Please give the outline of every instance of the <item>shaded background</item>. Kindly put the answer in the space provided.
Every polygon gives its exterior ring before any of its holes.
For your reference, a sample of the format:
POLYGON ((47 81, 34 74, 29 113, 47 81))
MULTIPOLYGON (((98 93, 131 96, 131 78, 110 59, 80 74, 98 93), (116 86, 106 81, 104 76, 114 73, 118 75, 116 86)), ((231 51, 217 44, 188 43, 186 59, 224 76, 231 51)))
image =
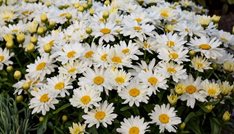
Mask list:
POLYGON ((234 25, 234 0, 192 0, 209 10, 209 15, 211 15, 212 16, 213 14, 221 16, 221 18, 219 24, 219 29, 223 29, 223 30, 228 32, 232 32, 232 28, 234 25))

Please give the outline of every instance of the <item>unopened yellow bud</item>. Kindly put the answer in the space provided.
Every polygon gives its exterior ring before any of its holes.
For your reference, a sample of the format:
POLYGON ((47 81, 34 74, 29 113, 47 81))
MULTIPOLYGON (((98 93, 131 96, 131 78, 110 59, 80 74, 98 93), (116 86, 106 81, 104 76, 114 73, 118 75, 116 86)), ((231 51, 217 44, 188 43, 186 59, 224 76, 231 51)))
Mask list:
POLYGON ((6 67, 7 72, 12 72, 13 70, 13 66, 7 66, 7 69, 6 67))
POLYGON ((92 15, 96 12, 95 11, 92 7, 89 11, 90 15, 92 15))
POLYGON ((45 44, 43 47, 43 48, 46 53, 50 53, 51 49, 52 51, 52 46, 48 43, 49 44, 45 44))
POLYGON ((215 22, 215 23, 219 22, 219 21, 221 17, 222 16, 219 16, 213 15, 211 19, 213 19, 211 20, 215 22))
POLYGON ((75 3, 73 6, 76 8, 79 8, 80 6, 80 4, 79 3, 75 3))
POLYGON ((18 33, 16 36, 18 44, 19 43, 23 43, 25 41, 25 37, 24 33, 18 33))
POLYGON ((36 36, 32 36, 30 39, 30 42, 34 43, 35 44, 36 44, 38 40, 36 36))
POLYGON ((68 118, 67 115, 63 115, 62 117, 62 121, 65 122, 69 119, 68 118))
POLYGON ((232 72, 234 72, 234 62, 228 61, 227 61, 223 63, 223 67, 225 71, 232 72))
POLYGON ((21 103, 23 100, 24 99, 22 95, 18 95, 17 97, 16 95, 16 101, 17 103, 21 103))
POLYGON ((48 19, 46 13, 42 13, 40 17, 41 21, 42 22, 46 22, 48 19))
POLYGON ((169 25, 169 24, 165 26, 165 28, 166 32, 170 32, 174 31, 174 26, 173 25, 169 25))
POLYGON ((86 33, 89 34, 93 33, 92 32, 92 28, 88 27, 86 29, 86 33))
POLYGON ((195 56, 196 52, 197 51, 191 50, 189 52, 190 57, 191 56, 195 56))
POLYGON ((110 1, 108 0, 107 0, 103 3, 107 6, 110 5, 110 1))
POLYGON ((34 33, 37 32, 38 22, 34 21, 32 22, 28 25, 28 29, 30 33, 34 33))
POLYGON ((8 49, 12 49, 14 46, 14 42, 15 41, 11 40, 6 42, 6 46, 8 49))
POLYGON ((211 112, 213 110, 214 106, 210 104, 211 105, 206 105, 205 107, 207 110, 207 112, 211 112))
POLYGON ((109 17, 109 12, 108 11, 104 11, 102 15, 103 18, 106 19, 109 17))
POLYGON ((137 1, 141 6, 144 2, 144 0, 137 0, 137 1))
POLYGON ((49 28, 53 28, 56 24, 57 23, 53 21, 49 21, 49 28))
POLYGON ((88 8, 88 4, 86 3, 84 3, 83 6, 86 10, 88 8))
POLYGON ((35 49, 35 45, 33 43, 29 43, 26 48, 26 51, 29 52, 29 53, 34 51, 35 49))
POLYGON ((40 118, 39 116, 39 121, 42 122, 44 121, 44 117, 42 115, 40 118))
POLYGON ((40 36, 41 35, 44 33, 45 33, 46 30, 45 27, 38 27, 37 32, 40 36))
POLYGON ((22 89, 26 91, 30 88, 30 86, 29 82, 25 82, 22 86, 22 89))
POLYGON ((19 80, 20 79, 22 74, 21 73, 20 71, 16 70, 14 73, 14 79, 19 80))
POLYGON ((180 95, 181 93, 182 95, 185 91, 185 85, 180 83, 176 85, 175 88, 175 92, 180 95))
POLYGON ((232 28, 232 32, 234 35, 234 25, 232 28))
POLYGON ((78 11, 83 12, 84 11, 84 7, 83 6, 79 6, 78 11))
POLYGON ((6 42, 11 41, 13 41, 14 37, 14 36, 10 34, 7 34, 3 36, 3 37, 6 42))
POLYGON ((223 121, 229 121, 231 116, 232 115, 228 112, 230 111, 225 111, 223 115, 223 121))
POLYGON ((185 122, 182 122, 179 127, 180 127, 181 131, 182 130, 185 128, 186 124, 185 122))
POLYGON ((167 98, 169 102, 171 105, 175 105, 177 103, 178 97, 177 95, 169 95, 171 96, 167 96, 167 98))

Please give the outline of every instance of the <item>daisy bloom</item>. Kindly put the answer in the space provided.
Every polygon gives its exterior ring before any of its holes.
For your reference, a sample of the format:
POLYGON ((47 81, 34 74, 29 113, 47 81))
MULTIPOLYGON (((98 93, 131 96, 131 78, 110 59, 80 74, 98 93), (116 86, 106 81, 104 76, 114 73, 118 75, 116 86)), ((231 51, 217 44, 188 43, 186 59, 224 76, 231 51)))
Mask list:
POLYGON ((13 64, 13 62, 9 60, 14 54, 9 52, 10 51, 6 48, 3 50, 1 47, 0 49, 0 70, 4 69, 3 68, 3 65, 7 65, 6 66, 13 64))
POLYGON ((170 107, 170 106, 168 103, 167 105, 163 104, 164 105, 157 105, 155 106, 153 111, 149 114, 152 121, 152 123, 156 123, 157 126, 158 124, 160 131, 160 133, 162 133, 166 130, 165 129, 169 132, 176 132, 176 126, 174 125, 177 125, 181 123, 181 118, 176 116, 176 112, 174 107, 170 107))
POLYGON ((140 116, 135 116, 137 117, 132 116, 131 117, 127 119, 125 117, 123 121, 124 122, 119 123, 121 124, 120 128, 118 128, 115 130, 119 133, 124 134, 144 134, 148 131, 147 129, 149 128, 148 123, 144 121, 144 118, 140 118, 140 116))
POLYGON ((180 82, 182 84, 185 86, 184 91, 185 91, 180 97, 181 100, 183 101, 187 101, 187 106, 192 107, 190 108, 194 108, 196 100, 200 101, 201 102, 207 101, 206 100, 206 95, 205 95, 203 90, 202 89, 201 82, 201 78, 199 77, 197 77, 195 81, 192 75, 189 75, 188 79, 186 79, 180 82))
POLYGON ((93 127, 91 126, 96 125, 96 127, 97 129, 100 125, 101 123, 106 129, 107 125, 111 125, 113 121, 117 116, 118 115, 113 113, 114 110, 113 103, 109 104, 108 103, 106 100, 105 102, 101 103, 99 107, 97 107, 94 109, 93 109, 86 114, 82 116, 85 121, 86 124, 88 124, 88 127, 93 127))
POLYGON ((40 87, 42 88, 36 91, 32 91, 31 94, 34 97, 30 100, 29 107, 31 109, 33 109, 32 114, 36 113, 40 113, 41 112, 43 116, 44 114, 45 116, 46 112, 50 111, 50 107, 51 109, 55 109, 54 103, 55 104, 59 103, 59 101, 57 100, 55 95, 44 87, 40 87))
POLYGON ((52 78, 47 78, 47 86, 49 90, 50 90, 59 96, 64 97, 67 95, 69 95, 68 89, 72 89, 74 87, 70 84, 72 84, 70 78, 65 75, 57 75, 59 76, 50 77, 52 78))
POLYGON ((197 57, 193 57, 191 61, 192 65, 190 66, 192 67, 196 70, 200 72, 204 72, 204 70, 206 70, 211 69, 210 64, 212 63, 210 62, 205 58, 196 56, 197 57))
POLYGON ((93 108, 94 105, 95 107, 99 106, 98 102, 101 101, 100 93, 97 89, 96 91, 95 88, 90 86, 86 86, 86 87, 75 89, 74 88, 73 93, 74 93, 71 99, 70 100, 71 105, 75 107, 84 109, 84 110, 87 114, 88 108, 93 108))
POLYGON ((123 99, 126 100, 122 103, 124 104, 129 103, 129 105, 130 107, 134 105, 134 104, 138 107, 140 106, 140 102, 142 102, 147 103, 149 98, 147 95, 147 86, 146 86, 143 84, 136 81, 134 81, 132 80, 129 85, 125 88, 124 88, 120 91, 118 95, 123 99))
POLYGON ((84 134, 86 125, 84 123, 83 125, 79 123, 75 123, 73 122, 71 127, 69 127, 69 130, 70 134, 84 134))
POLYGON ((216 59, 217 57, 221 57, 222 55, 222 51, 224 51, 223 49, 219 48, 218 48, 221 44, 221 42, 215 38, 210 39, 209 37, 202 36, 201 38, 197 38, 197 37, 191 39, 190 43, 189 44, 191 48, 192 49, 197 52, 201 52, 205 57, 209 59, 209 58, 216 59))
POLYGON ((204 91, 205 89, 205 94, 210 97, 214 98, 218 98, 217 97, 221 92, 221 90, 219 84, 215 83, 216 82, 211 82, 206 79, 206 81, 205 79, 202 83, 202 87, 204 91))

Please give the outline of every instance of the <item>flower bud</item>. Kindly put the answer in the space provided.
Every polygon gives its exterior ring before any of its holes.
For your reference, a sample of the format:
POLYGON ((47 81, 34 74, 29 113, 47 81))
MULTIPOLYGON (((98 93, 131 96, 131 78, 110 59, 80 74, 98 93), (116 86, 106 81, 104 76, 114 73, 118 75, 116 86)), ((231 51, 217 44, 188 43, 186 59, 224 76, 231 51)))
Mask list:
POLYGON ((214 107, 214 106, 210 104, 211 105, 206 105, 205 108, 206 108, 208 113, 212 111, 214 107))
POLYGON ((108 0, 107 0, 103 3, 107 6, 110 5, 110 1, 108 0))
POLYGON ((14 73, 14 79, 19 80, 20 79, 22 75, 20 71, 16 70, 14 73))
POLYGON ((88 27, 86 29, 86 33, 89 34, 93 33, 92 32, 92 28, 88 27))
POLYGON ((227 111, 225 111, 222 118, 224 122, 225 121, 229 121, 231 116, 231 114, 227 111))
POLYGON ((46 13, 42 13, 40 17, 41 21, 42 22, 46 22, 48 19, 46 13))
POLYGON ((53 21, 49 21, 49 28, 54 28, 54 27, 56 24, 57 23, 53 21))
POLYGON ((167 96, 167 98, 169 102, 171 105, 175 105, 177 103, 178 97, 177 95, 169 95, 171 96, 167 96))
POLYGON ((7 72, 12 72, 13 70, 13 66, 7 66, 7 69, 6 67, 7 72))
POLYGON ((40 122, 43 122, 44 121, 44 117, 42 116, 40 116, 39 119, 40 122))
POLYGON ((109 17, 109 12, 108 11, 104 11, 102 15, 103 18, 106 19, 109 17))
POLYGON ((25 35, 22 33, 18 33, 16 36, 18 44, 19 43, 23 43, 25 40, 25 35))
POLYGON ((14 41, 12 39, 11 41, 7 41, 6 43, 6 47, 9 49, 12 49, 14 46, 14 41))
POLYGON ((3 37, 6 42, 11 41, 13 41, 14 37, 14 36, 10 34, 7 34, 3 36, 3 37))
POLYGON ((213 22, 218 23, 221 17, 222 16, 219 16, 213 15, 211 19, 212 19, 213 22))
POLYGON ((22 89, 26 91, 30 88, 30 86, 29 82, 25 82, 22 86, 22 89))
POLYGON ((96 12, 95 11, 92 7, 89 11, 90 15, 92 15, 96 12))
POLYGON ((180 95, 181 93, 182 95, 185 91, 185 85, 184 85, 180 83, 178 84, 177 84, 175 88, 175 92, 180 95))
POLYGON ((84 7, 83 6, 79 6, 78 11, 83 12, 84 11, 84 7))
POLYGON ((30 33, 34 33, 37 32, 38 22, 34 21, 32 22, 28 25, 28 29, 30 33))
POLYGON ((182 122, 179 127, 182 131, 184 129, 186 125, 185 122, 182 122))
POLYGON ((189 55, 192 56, 190 57, 195 56, 196 52, 194 50, 190 50, 189 53, 189 55))
POLYGON ((62 117, 62 121, 65 122, 69 119, 68 118, 67 115, 63 115, 62 117))
POLYGON ((30 43, 31 42, 34 44, 36 44, 38 40, 36 36, 32 36, 30 39, 30 43))
POLYGON ((234 72, 234 62, 227 61, 223 63, 223 67, 225 71, 232 72, 234 72))
POLYGON ((51 46, 48 42, 48 44, 45 44, 43 47, 43 48, 46 53, 50 53, 50 52, 52 49, 52 44, 51 46))
POLYGON ((35 49, 35 45, 33 43, 29 43, 26 48, 26 51, 29 52, 29 53, 34 51, 35 49))
POLYGON ((16 95, 16 101, 17 103, 21 103, 23 100, 24 99, 22 95, 18 95, 17 97, 16 95))
POLYGON ((40 36, 41 35, 44 34, 46 30, 45 31, 45 27, 38 27, 37 32, 40 36))

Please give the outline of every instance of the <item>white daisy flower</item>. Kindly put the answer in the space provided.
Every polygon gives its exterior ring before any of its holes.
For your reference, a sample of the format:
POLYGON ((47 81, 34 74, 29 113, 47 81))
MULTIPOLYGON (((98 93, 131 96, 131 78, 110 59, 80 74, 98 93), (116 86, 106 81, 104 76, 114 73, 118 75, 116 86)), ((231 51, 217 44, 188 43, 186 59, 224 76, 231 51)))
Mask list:
POLYGON ((234 38, 234 35, 233 35, 228 32, 222 31, 224 30, 220 30, 214 33, 214 35, 220 39, 226 48, 227 47, 231 47, 228 45, 232 45, 233 47, 234 43, 234 40, 233 42, 234 38))
POLYGON ((176 132, 176 126, 174 125, 179 125, 177 124, 181 123, 181 118, 176 116, 176 112, 174 107, 170 107, 170 106, 168 103, 167 105, 163 104, 164 105, 157 105, 155 106, 153 111, 149 114, 152 121, 152 123, 156 123, 157 126, 158 124, 160 131, 160 133, 162 133, 166 130, 165 129, 169 132, 176 132))
POLYGON ((200 84, 202 85, 202 89, 204 90, 206 95, 213 98, 217 98, 218 96, 221 92, 221 90, 219 84, 215 83, 216 82, 211 82, 206 79, 207 80, 205 80, 200 84))
POLYGON ((141 71, 137 77, 140 81, 148 87, 148 93, 146 93, 150 96, 151 96, 153 92, 155 95, 158 90, 159 93, 159 89, 157 88, 167 89, 168 87, 166 83, 167 83, 167 81, 165 75, 161 74, 159 74, 161 73, 157 71, 159 70, 153 70, 151 71, 146 71, 148 72, 142 71, 141 71))
POLYGON ((142 50, 145 50, 152 54, 156 49, 157 47, 156 43, 157 45, 156 39, 152 37, 148 37, 147 39, 143 41, 139 40, 140 39, 135 40, 139 47, 142 48, 144 49, 142 50))
POLYGON ((189 75, 188 79, 184 80, 180 82, 179 83, 183 84, 185 87, 185 93, 183 93, 180 97, 181 100, 183 101, 187 101, 187 106, 192 107, 190 108, 194 108, 196 100, 200 101, 201 102, 205 102, 206 100, 206 94, 205 96, 203 89, 202 91, 201 81, 201 77, 197 77, 195 81, 192 75, 189 75))
POLYGON ((44 87, 40 87, 42 88, 36 91, 32 91, 31 93, 33 97, 30 101, 29 106, 30 109, 33 109, 32 114, 36 113, 40 113, 41 112, 43 116, 44 114, 45 116, 46 112, 50 111, 50 107, 51 109, 55 109, 54 103, 55 104, 59 103, 59 101, 57 100, 55 95, 44 87))
POLYGON ((109 78, 108 80, 109 75, 110 75, 108 71, 103 68, 94 67, 94 69, 89 68, 83 73, 84 77, 80 77, 79 80, 78 85, 82 86, 80 87, 85 87, 87 85, 93 86, 96 89, 100 91, 103 91, 103 89, 108 90, 112 89, 111 88, 110 84, 109 83, 109 78))
POLYGON ((124 134, 144 134, 148 131, 147 129, 149 128, 148 123, 143 120, 145 120, 144 118, 140 118, 140 116, 135 116, 137 117, 132 116, 131 117, 127 119, 125 117, 123 121, 124 122, 119 123, 121 124, 120 128, 118 128, 115 130, 119 133, 124 134))
POLYGON ((205 58, 196 56, 197 57, 193 57, 191 61, 191 65, 192 63, 191 67, 192 67, 196 70, 200 72, 204 72, 204 70, 206 70, 211 69, 210 64, 212 63, 210 62, 205 58))
POLYGON ((101 67, 100 66, 106 67, 105 68, 109 66, 108 59, 108 55, 110 51, 110 49, 109 45, 105 46, 102 46, 97 48, 96 53, 95 52, 93 57, 95 64, 94 62, 95 66, 101 67))
POLYGON ((139 64, 138 62, 137 65, 133 66, 133 70, 129 70, 134 74, 132 75, 137 75, 143 71, 145 72, 152 71, 154 70, 156 66, 156 61, 155 63, 156 60, 154 59, 156 58, 152 59, 149 63, 148 65, 145 61, 141 60, 139 64))
POLYGON ((60 51, 56 51, 58 52, 54 53, 54 56, 58 56, 57 59, 57 60, 62 62, 62 64, 64 64, 68 62, 69 61, 76 60, 81 57, 81 56, 84 51, 84 49, 82 45, 77 43, 73 44, 67 44, 62 47, 60 51))
POLYGON ((195 35, 199 37, 205 36, 205 31, 204 31, 202 26, 198 24, 193 22, 183 21, 181 22, 180 22, 176 24, 174 29, 180 33, 177 33, 183 37, 189 35, 187 36, 193 37, 191 36, 195 35))
POLYGON ((124 87, 121 91, 120 90, 118 94, 122 99, 126 100, 122 103, 125 104, 127 104, 128 103, 131 108, 134 104, 138 107, 140 106, 140 102, 142 102, 147 103, 149 98, 147 95, 147 86, 137 81, 134 81, 132 80, 129 85, 125 88, 124 87))
POLYGON ((191 39, 190 43, 187 45, 190 45, 191 49, 192 49, 197 52, 201 52, 205 57, 209 59, 209 58, 216 59, 221 56, 222 56, 222 51, 225 51, 221 48, 217 48, 221 45, 221 42, 215 38, 210 39, 209 37, 202 36, 201 38, 197 38, 197 37, 191 39))
POLYGON ((46 74, 50 74, 55 71, 55 69, 56 65, 53 64, 55 61, 52 57, 47 54, 42 55, 41 57, 37 57, 37 60, 36 58, 35 63, 27 65, 26 73, 27 71, 31 76, 33 78, 40 78, 42 80, 46 74))
POLYGON ((69 130, 70 134, 84 134, 85 132, 86 124, 83 124, 83 125, 79 123, 74 123, 73 121, 72 126, 73 127, 69 127, 69 130))
POLYGON ((73 92, 74 93, 72 97, 72 98, 69 99, 70 102, 72 106, 79 108, 85 109, 84 110, 85 113, 86 111, 86 114, 89 108, 93 108, 94 106, 97 107, 99 106, 98 102, 101 101, 100 93, 97 89, 96 91, 95 88, 90 86, 86 86, 86 87, 74 89, 73 92))
POLYGON ((9 65, 13 64, 13 62, 9 60, 13 55, 14 57, 14 53, 10 53, 8 49, 6 48, 3 50, 1 47, 0 50, 0 70, 2 70, 4 65, 8 66, 9 65))
POLYGON ((113 103, 109 104, 108 103, 106 100, 105 102, 100 104, 100 106, 95 108, 96 109, 93 109, 86 114, 82 116, 85 121, 86 124, 88 124, 88 127, 93 127, 91 126, 96 125, 96 127, 97 129, 100 125, 101 123, 106 129, 107 125, 111 125, 113 121, 117 116, 118 115, 113 113, 114 110, 113 103))
POLYGON ((107 59, 109 64, 113 67, 117 67, 118 69, 118 67, 122 68, 124 66, 129 67, 133 66, 131 64, 131 60, 129 56, 125 56, 125 54, 124 54, 120 51, 116 50, 118 49, 113 48, 109 51, 107 59))
POLYGON ((53 91, 57 96, 66 97, 64 96, 69 95, 68 89, 72 89, 73 87, 71 82, 70 77, 69 77, 65 75, 61 75, 60 73, 60 75, 49 78, 47 78, 47 83, 46 87, 48 87, 49 91, 50 89, 52 93, 53 91))
POLYGON ((158 64, 156 68, 159 72, 163 72, 161 74, 165 75, 165 77, 170 78, 168 77, 172 76, 173 81, 178 82, 179 80, 183 80, 187 78, 186 69, 183 69, 183 65, 176 64, 172 62, 166 63, 168 62, 162 62, 158 63, 158 64))

